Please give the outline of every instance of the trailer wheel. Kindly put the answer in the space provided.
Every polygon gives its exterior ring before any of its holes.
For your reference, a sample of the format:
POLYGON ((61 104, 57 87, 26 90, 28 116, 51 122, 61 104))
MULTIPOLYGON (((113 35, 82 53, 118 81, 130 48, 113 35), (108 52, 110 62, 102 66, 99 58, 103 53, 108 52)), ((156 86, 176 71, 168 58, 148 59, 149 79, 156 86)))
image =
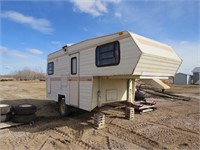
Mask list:
POLYGON ((0 122, 6 122, 10 120, 11 118, 11 114, 7 113, 9 114, 1 115, 0 116, 0 122))
POLYGON ((36 116, 37 115, 34 114, 30 115, 14 115, 12 121, 15 123, 30 123, 35 120, 36 116))
POLYGON ((67 116, 70 114, 70 107, 69 106, 65 104, 65 100, 61 100, 59 103, 59 112, 62 117, 67 116))
POLYGON ((13 107, 11 105, 7 104, 0 104, 0 115, 5 115, 11 112, 13 107))
POLYGON ((14 113, 17 115, 30 115, 34 114, 37 110, 36 106, 31 104, 21 104, 17 106, 14 108, 14 113))

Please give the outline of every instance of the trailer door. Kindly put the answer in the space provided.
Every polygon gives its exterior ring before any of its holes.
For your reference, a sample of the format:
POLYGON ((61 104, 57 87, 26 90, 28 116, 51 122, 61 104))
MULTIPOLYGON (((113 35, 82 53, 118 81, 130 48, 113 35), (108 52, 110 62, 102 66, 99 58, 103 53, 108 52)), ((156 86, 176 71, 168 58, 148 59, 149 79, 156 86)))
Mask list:
POLYGON ((70 61, 71 71, 69 81, 69 95, 70 105, 78 107, 79 103, 79 53, 75 53, 77 54, 70 55, 70 61))

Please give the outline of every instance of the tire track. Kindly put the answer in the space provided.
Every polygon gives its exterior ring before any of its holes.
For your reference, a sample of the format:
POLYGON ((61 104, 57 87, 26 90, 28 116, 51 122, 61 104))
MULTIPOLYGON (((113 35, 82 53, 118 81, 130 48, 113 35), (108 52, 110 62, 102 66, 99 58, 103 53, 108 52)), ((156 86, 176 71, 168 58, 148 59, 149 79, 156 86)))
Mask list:
POLYGON ((44 146, 47 141, 49 137, 47 134, 41 133, 39 134, 31 140, 32 141, 27 142, 26 147, 29 149, 37 150, 41 150, 43 146, 44 146))
POLYGON ((190 135, 197 137, 198 138, 199 137, 199 133, 192 131, 184 129, 174 126, 167 125, 166 123, 160 123, 151 121, 152 124, 156 126, 161 126, 169 129, 180 133, 182 134, 186 134, 192 136, 190 135))
POLYGON ((113 149, 111 147, 111 145, 110 140, 108 136, 106 136, 106 143, 109 150, 113 149))
POLYGON ((144 148, 149 149, 161 149, 161 148, 157 142, 147 138, 148 137, 144 137, 144 136, 137 133, 133 131, 130 131, 119 126, 115 125, 110 125, 107 129, 109 133, 128 142, 131 142, 144 148))
POLYGON ((53 132, 65 138, 65 140, 69 141, 71 144, 80 145, 78 146, 85 148, 83 149, 94 150, 98 150, 98 149, 92 146, 87 143, 83 142, 85 141, 75 139, 70 136, 70 135, 65 132, 64 132, 61 130, 56 128, 52 128, 54 129, 50 129, 52 130, 48 132, 53 132))

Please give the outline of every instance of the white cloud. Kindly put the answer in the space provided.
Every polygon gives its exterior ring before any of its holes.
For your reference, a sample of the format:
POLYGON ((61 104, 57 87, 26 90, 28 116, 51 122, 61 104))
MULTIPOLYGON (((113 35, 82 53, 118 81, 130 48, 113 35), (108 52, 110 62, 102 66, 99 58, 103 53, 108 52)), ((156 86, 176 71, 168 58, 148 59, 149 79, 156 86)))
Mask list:
MULTIPOLYGON (((185 26, 179 22, 181 22, 190 16, 192 21, 194 17, 193 18, 196 9, 194 3, 186 3, 182 3, 179 1, 149 1, 149 0, 137 2, 133 0, 126 0, 128 1, 123 1, 119 4, 118 5, 114 5, 113 10, 116 12, 121 14, 121 19, 118 18, 119 23, 120 23, 128 29, 134 31, 136 31, 136 33, 151 37, 153 35, 165 36, 168 35, 173 34, 175 26, 185 26), (165 24, 169 23, 174 25, 170 28, 165 24), (152 7, 147 7, 145 6, 149 5, 152 7)), ((116 22, 117 17, 115 13, 114 14, 115 18, 114 16, 113 18, 109 16, 110 17, 109 19, 105 18, 105 22, 116 22)), ((180 32, 177 30, 175 30, 175 32, 180 32)), ((193 29, 191 29, 192 33, 193 29)))
POLYGON ((8 49, 7 47, 1 46, 0 47, 0 56, 8 55, 9 56, 21 58, 27 58, 27 54, 24 53, 20 51, 8 49))
POLYGON ((70 46, 74 44, 75 43, 68 43, 67 46, 70 46))
POLYGON ((108 12, 108 8, 107 6, 109 3, 116 4, 120 2, 122 0, 86 0, 88 1, 80 0, 70 0, 74 5, 74 11, 78 11, 90 14, 91 15, 96 17, 99 16, 103 15, 103 14, 108 12))
POLYGON ((114 16, 118 18, 121 18, 122 16, 123 15, 119 12, 115 12, 114 16))
POLYGON ((69 46, 73 45, 75 43, 71 43, 65 44, 59 41, 51 41, 51 44, 55 45, 59 48, 61 48, 66 45, 69 46))
POLYGON ((43 54, 43 51, 36 49, 32 48, 28 48, 27 50, 32 53, 34 54, 38 54, 39 55, 43 54))
POLYGON ((61 42, 59 41, 51 41, 52 44, 55 45, 61 44, 61 42))
POLYGON ((112 3, 117 4, 121 2, 121 0, 106 0, 104 1, 112 3))
POLYGON ((50 34, 53 30, 51 26, 51 24, 48 20, 40 18, 35 18, 31 16, 27 16, 18 12, 14 11, 8 11, 4 12, 0 14, 1 18, 6 18, 18 23, 29 25, 30 27, 38 31, 49 34, 49 32, 50 34))
POLYGON ((56 47, 61 48, 64 44, 63 45, 61 41, 51 41, 51 44, 55 45, 56 47))
POLYGON ((7 74, 17 70, 22 69, 25 67, 27 67, 31 69, 40 68, 44 71, 46 70, 46 58, 42 58, 45 56, 41 55, 33 55, 27 52, 22 52, 18 50, 13 50, 6 47, 0 45, 0 72, 7 74))
POLYGON ((4 68, 8 70, 12 69, 12 67, 8 65, 4 67, 4 68))
POLYGON ((180 44, 182 45, 189 44, 189 41, 181 41, 180 44))

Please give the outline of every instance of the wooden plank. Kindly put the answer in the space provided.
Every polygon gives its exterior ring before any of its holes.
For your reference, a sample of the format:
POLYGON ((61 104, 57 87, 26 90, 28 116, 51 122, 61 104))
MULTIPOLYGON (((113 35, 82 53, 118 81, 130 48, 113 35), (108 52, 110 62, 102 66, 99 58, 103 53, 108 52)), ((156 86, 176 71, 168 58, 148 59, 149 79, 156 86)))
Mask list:
POLYGON ((146 110, 142 110, 142 112, 146 112, 153 111, 153 109, 144 109, 146 110))
POLYGON ((147 109, 152 108, 157 108, 154 106, 150 106, 144 105, 141 107, 139 107, 139 110, 147 109))
POLYGON ((24 123, 19 123, 7 122, 3 122, 1 123, 0 124, 0 129, 3 129, 12 127, 22 125, 24 123))

